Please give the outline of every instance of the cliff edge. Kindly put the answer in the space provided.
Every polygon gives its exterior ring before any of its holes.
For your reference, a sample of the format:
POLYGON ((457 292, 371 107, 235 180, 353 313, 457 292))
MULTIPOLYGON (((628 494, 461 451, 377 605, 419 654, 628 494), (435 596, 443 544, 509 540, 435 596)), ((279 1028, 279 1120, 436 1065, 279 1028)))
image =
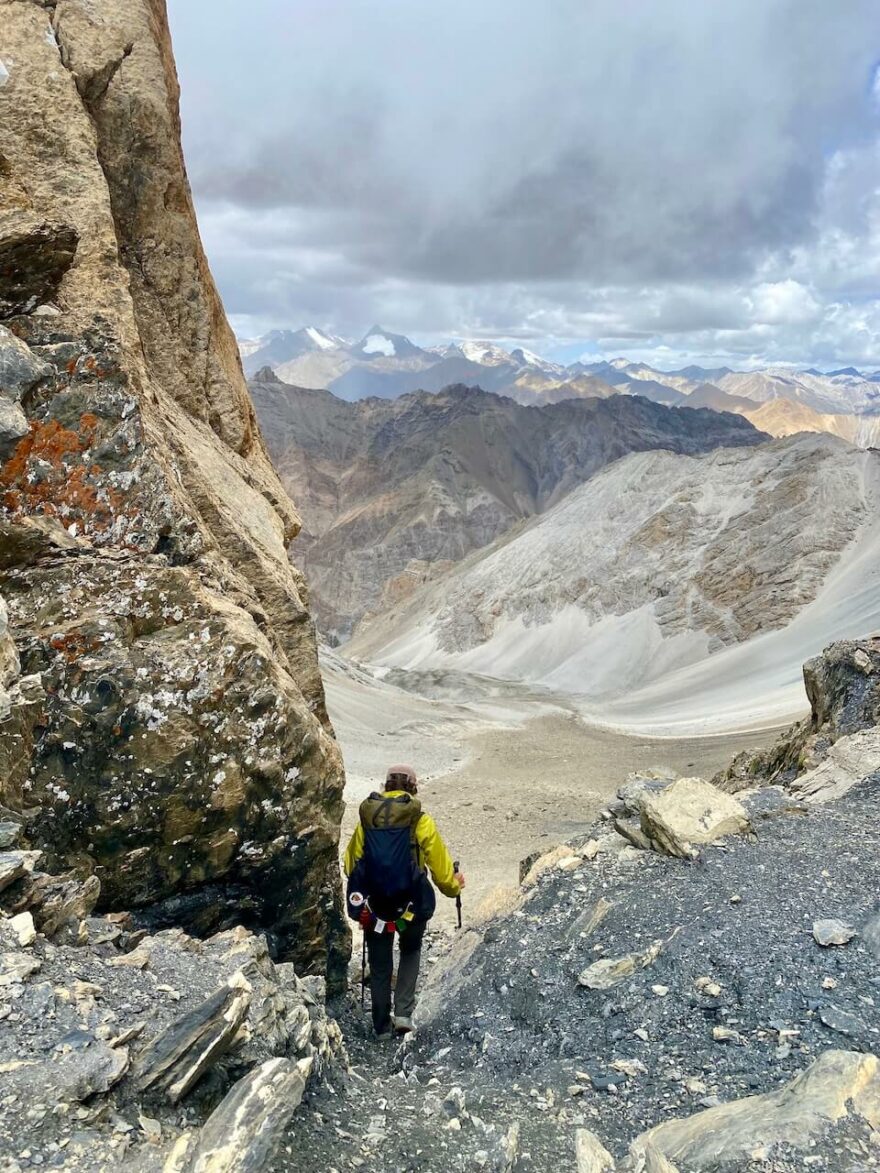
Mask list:
POLYGON ((136 908, 158 925, 175 923, 203 933, 240 921, 268 930, 301 971, 342 972, 349 939, 339 908, 337 846, 343 779, 341 758, 327 718, 305 585, 286 553, 300 522, 268 459, 244 381, 236 348, 201 247, 180 145, 177 82, 163 0, 1 0, 0 103, 0 581, 23 678, 33 678, 25 721, 13 705, 0 728, 0 803, 26 821, 26 838, 52 866, 96 875, 101 884, 100 908, 136 908), (46 694, 34 714, 34 686, 46 694))

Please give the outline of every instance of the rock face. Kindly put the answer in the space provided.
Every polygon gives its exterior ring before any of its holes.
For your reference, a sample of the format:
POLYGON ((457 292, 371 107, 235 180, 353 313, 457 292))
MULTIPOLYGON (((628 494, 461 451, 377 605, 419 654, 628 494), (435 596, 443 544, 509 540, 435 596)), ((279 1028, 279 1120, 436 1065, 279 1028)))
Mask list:
POLYGON ((545 510, 611 462, 632 451, 663 449, 678 453, 702 453, 721 446, 751 447, 765 438, 744 420, 704 410, 681 412, 638 398, 569 400, 540 407, 525 406, 474 387, 450 386, 436 394, 417 393, 392 401, 371 399, 349 404, 327 392, 290 387, 265 370, 250 386, 275 465, 306 519, 300 547, 321 622, 327 630, 345 634, 362 615, 407 598, 421 584, 509 531, 514 525, 545 510))
POLYGON ((809 718, 794 725, 769 749, 751 753, 747 751, 737 756, 727 770, 712 780, 718 785, 733 792, 767 781, 780 782, 803 794, 808 801, 823 801, 835 797, 880 767, 880 741, 877 734, 880 723, 880 637, 835 642, 804 664, 803 678, 812 713, 809 718))
POLYGON ((336 854, 343 779, 340 756, 327 719, 305 586, 285 549, 300 524, 263 447, 235 346, 201 248, 180 148, 176 78, 162 0, 59 0, 56 4, 4 3, 3 152, 0 165, 0 584, 21 663, 19 671, 0 617, 0 803, 27 819, 27 841, 45 851, 49 864, 99 876, 102 908, 152 909, 161 923, 181 922, 203 932, 243 919, 273 930, 281 951, 303 967, 340 974, 349 941, 339 910, 336 854))

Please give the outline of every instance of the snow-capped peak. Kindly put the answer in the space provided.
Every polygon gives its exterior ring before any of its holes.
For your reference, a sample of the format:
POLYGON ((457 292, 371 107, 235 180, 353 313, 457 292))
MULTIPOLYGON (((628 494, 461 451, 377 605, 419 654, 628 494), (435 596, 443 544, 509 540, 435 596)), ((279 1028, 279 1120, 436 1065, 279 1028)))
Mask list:
POLYGON ((305 334, 309 337, 316 346, 321 349, 334 349, 339 343, 312 326, 309 326, 304 329, 305 334))
POLYGON ((468 360, 484 365, 496 365, 502 363, 509 362, 510 358, 509 354, 501 348, 491 343, 478 340, 462 340, 457 347, 468 360))
POLYGON ((517 354, 525 364, 542 368, 549 364, 535 353, 521 347, 517 349, 517 354))

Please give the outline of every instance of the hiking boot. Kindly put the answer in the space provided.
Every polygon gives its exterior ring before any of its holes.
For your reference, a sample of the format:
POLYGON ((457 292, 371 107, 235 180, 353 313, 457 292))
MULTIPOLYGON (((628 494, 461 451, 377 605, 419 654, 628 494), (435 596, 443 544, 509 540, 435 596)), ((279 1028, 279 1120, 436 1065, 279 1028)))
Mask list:
POLYGON ((389 1028, 381 1032, 374 1031, 373 1034, 374 1039, 378 1042, 387 1041, 393 1038, 393 1031, 389 1028))
POLYGON ((408 1016, 396 1016, 394 1019, 394 1027, 397 1034, 401 1035, 410 1033, 414 1030, 414 1026, 412 1018, 408 1016))

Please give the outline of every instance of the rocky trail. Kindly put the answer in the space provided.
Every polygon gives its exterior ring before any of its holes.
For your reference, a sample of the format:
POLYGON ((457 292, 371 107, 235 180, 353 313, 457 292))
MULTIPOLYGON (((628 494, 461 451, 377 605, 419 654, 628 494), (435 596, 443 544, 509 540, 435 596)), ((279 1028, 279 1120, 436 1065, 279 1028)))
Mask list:
MULTIPOLYGON (((603 828, 542 871, 517 907, 458 939, 432 968, 425 999, 430 1018, 409 1045, 386 1046, 366 1038, 366 1026, 351 1003, 339 1010, 355 1070, 347 1097, 318 1095, 295 1125, 297 1144, 339 1170, 602 1169, 576 1156, 578 1130, 588 1128, 620 1159, 636 1136, 668 1121, 688 1117, 693 1133, 679 1155, 695 1152, 712 1121, 696 1114, 717 1106, 779 1091, 819 1060, 822 1089, 835 1086, 844 1103, 863 1079, 843 1072, 871 1070, 874 1129, 880 1125, 880 1071, 869 1054, 880 1049, 880 830, 876 818, 880 771, 834 805, 809 809, 776 790, 759 792, 747 804, 755 839, 706 848, 694 863, 628 847, 603 828), (607 988, 588 988, 579 977, 599 960, 650 955, 659 944, 657 956, 607 988), (814 923, 831 919, 849 925, 855 933, 846 944, 821 946, 814 937, 814 923), (860 1061, 828 1058, 830 1051, 862 1056, 860 1061)), ((827 1136, 823 1110, 805 1103, 786 1104, 762 1133, 755 1101, 746 1122, 714 1132, 717 1153, 680 1169, 858 1170, 880 1167, 879 1135, 855 1115, 827 1136), (816 1134, 803 1136, 814 1113, 816 1134)), ((281 1160, 275 1169, 306 1167, 281 1160)))
POLYGON ((325 1005, 324 982, 272 961, 266 940, 239 927, 199 942, 178 929, 153 932, 129 914, 94 915, 97 885, 44 874, 19 820, 3 820, 0 859, 0 1169, 8 1173, 41 1166, 100 1170, 114 1166, 167 1173, 316 1169, 398 1173, 451 1170, 679 1173, 818 1170, 858 1173, 880 1167, 880 759, 880 640, 834 645, 804 670, 813 713, 767 750, 739 758, 712 783, 662 770, 633 773, 583 836, 523 862, 522 883, 467 913, 462 932, 429 934, 416 1033, 404 1042, 377 1042, 359 1005, 359 956, 350 963, 348 989, 325 1005))

